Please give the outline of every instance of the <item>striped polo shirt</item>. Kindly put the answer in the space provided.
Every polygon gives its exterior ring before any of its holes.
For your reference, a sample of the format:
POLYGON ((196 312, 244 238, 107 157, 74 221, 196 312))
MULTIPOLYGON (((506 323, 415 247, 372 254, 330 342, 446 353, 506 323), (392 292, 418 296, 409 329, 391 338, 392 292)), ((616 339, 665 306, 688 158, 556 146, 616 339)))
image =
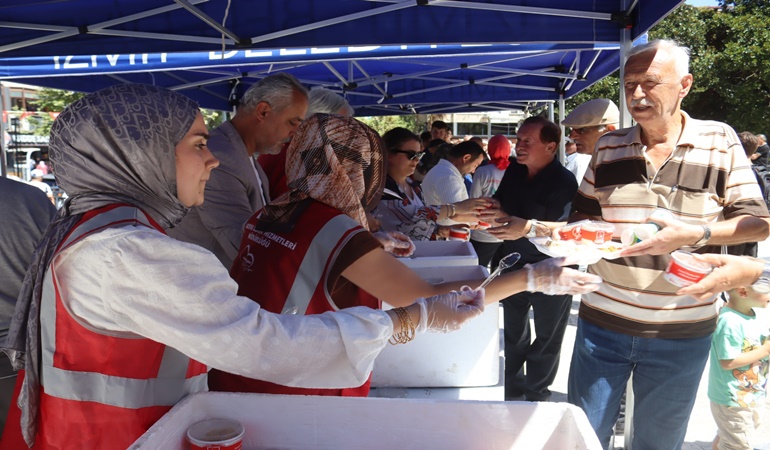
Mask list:
MULTIPOLYGON (((657 171, 646 156, 646 147, 641 143, 640 126, 609 132, 599 139, 596 151, 573 203, 575 212, 596 216, 615 225, 615 239, 619 237, 624 230, 644 221, 657 207, 667 210, 677 219, 690 223, 705 224, 745 215, 767 217, 768 213, 749 162, 734 130, 724 123, 693 119, 683 112, 684 127, 674 152, 657 171)), ((700 301, 688 296, 675 296, 678 287, 667 282, 663 277, 670 255, 632 257, 601 261, 589 267, 589 271, 602 277, 604 282, 599 290, 583 296, 580 309, 580 318, 610 330, 636 336, 662 338, 683 338, 707 335, 714 330, 717 314, 714 300, 700 301)), ((683 250, 690 251, 720 253, 720 246, 707 246, 696 249, 686 246, 683 250)))

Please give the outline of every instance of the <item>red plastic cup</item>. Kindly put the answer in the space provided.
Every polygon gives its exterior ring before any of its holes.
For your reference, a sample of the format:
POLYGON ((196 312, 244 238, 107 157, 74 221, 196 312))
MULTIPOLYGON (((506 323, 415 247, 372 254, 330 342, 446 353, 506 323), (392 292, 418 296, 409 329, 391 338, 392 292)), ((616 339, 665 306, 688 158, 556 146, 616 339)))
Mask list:
POLYGON ((576 225, 574 226, 567 226, 560 228, 558 232, 561 240, 574 240, 578 241, 581 240, 581 232, 582 230, 580 225, 576 225))
POLYGON ((664 277, 668 282, 679 287, 684 287, 692 285, 698 282, 711 272, 713 268, 710 264, 695 259, 691 253, 677 250, 672 253, 670 261, 665 272, 664 277))
POLYGON ((611 240, 614 232, 614 225, 606 222, 596 221, 591 221, 582 225, 580 232, 581 239, 585 239, 593 242, 597 244, 602 244, 611 240))
POLYGON ((468 241, 470 237, 470 229, 466 227, 454 227, 449 229, 449 235, 448 239, 454 241, 468 241))
POLYGON ((245 430, 242 424, 237 421, 228 419, 208 419, 197 423, 189 427, 187 431, 187 439, 190 450, 242 450, 242 443, 245 430))

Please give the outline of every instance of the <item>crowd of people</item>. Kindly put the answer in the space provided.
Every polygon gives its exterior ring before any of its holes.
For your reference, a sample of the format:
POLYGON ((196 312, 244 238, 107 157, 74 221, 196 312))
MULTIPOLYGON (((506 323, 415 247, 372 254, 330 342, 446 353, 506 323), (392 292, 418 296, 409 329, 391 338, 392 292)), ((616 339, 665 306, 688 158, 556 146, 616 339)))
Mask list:
MULTIPOLYGON (((383 250, 399 251, 398 234, 373 235, 369 210, 383 194, 386 156, 378 134, 355 119, 319 113, 305 119, 306 96, 291 77, 278 75, 256 84, 247 97, 270 83, 290 84, 296 105, 268 96, 237 112, 233 122, 273 123, 266 139, 243 134, 230 121, 209 134, 195 102, 175 92, 146 85, 118 85, 87 96, 64 109, 51 130, 50 159, 59 183, 70 197, 45 230, 34 253, 21 253, 20 267, 29 266, 13 302, 4 349, 19 372, 0 448, 126 448, 185 395, 209 389, 208 369, 285 387, 325 390, 328 395, 363 395, 375 356, 388 343, 409 343, 420 331, 450 332, 483 311, 484 304, 524 290, 587 292, 597 287, 598 277, 565 267, 567 260, 549 261, 498 278, 484 290, 464 288, 461 284, 434 286, 421 279, 383 250), (219 190, 228 183, 239 186, 220 207, 249 203, 254 192, 267 206, 249 214, 236 237, 224 231, 232 222, 232 214, 213 214, 214 223, 195 245, 165 234, 190 217, 190 210, 209 206, 208 188, 219 190), (251 148, 275 149, 291 135, 285 166, 288 191, 272 201, 264 184, 259 190, 251 148), (246 160, 249 186, 229 180, 209 185, 220 164, 207 144, 218 141, 220 157, 246 160), (287 269, 275 277, 254 270, 253 262, 287 269), (380 311, 380 297, 403 307, 380 311), (285 251, 278 261, 256 250, 285 251), (203 245, 212 241, 223 251, 217 255, 203 245), (222 258, 236 260, 229 274, 222 258), (401 291, 393 292, 393 277, 399 278, 401 291), (233 239, 237 241, 235 256, 228 253, 233 239), (326 221, 316 221, 315 212, 321 212, 326 221), (133 114, 122 114, 128 104, 133 114)), ((3 220, 13 221, 18 211, 4 210, 3 220)), ((485 208, 496 205, 492 199, 476 200, 485 208)), ((452 217, 457 207, 443 206, 452 217)))
POLYGON ((204 390, 366 397, 374 358, 386 344, 409 344, 421 331, 452 332, 497 301, 504 306, 505 400, 549 401, 574 295, 582 295, 569 377, 568 401, 584 410, 603 447, 608 449, 629 377, 633 376, 633 449, 678 450, 682 445, 701 374, 711 356, 709 395, 718 431, 713 448, 749 448, 764 394, 770 348, 767 325, 755 313, 770 300, 770 267, 745 248, 721 256, 721 247, 755 243, 770 237, 770 218, 763 196, 762 137, 736 132, 726 124, 692 118, 679 107, 692 86, 687 50, 669 41, 655 41, 635 47, 626 60, 622 88, 635 126, 620 129, 618 107, 608 99, 593 99, 572 110, 561 125, 571 128, 565 138, 559 125, 536 115, 519 124, 516 143, 501 135, 451 144, 451 127, 437 120, 423 136, 399 127, 381 135, 355 118, 345 98, 324 89, 309 90, 287 73, 267 76, 246 91, 233 118, 208 132, 195 102, 178 93, 146 85, 118 85, 87 96, 64 109, 51 130, 50 162, 59 184, 70 196, 57 213, 41 192, 16 183, 0 201, 3 241, 24 243, 24 248, 1 245, 0 315, 6 336, 2 371, 12 377, 0 380, 0 406, 7 415, 0 448, 126 448, 184 396, 204 390), (518 252, 520 260, 483 289, 473 289, 482 279, 431 285, 394 257, 411 254, 415 241, 445 239, 458 227, 468 228, 481 265, 494 268, 505 255, 518 252), (616 236, 643 222, 658 208, 669 212, 669 218, 655 217, 658 233, 624 249, 618 259, 599 261, 581 272, 569 258, 548 258, 529 239, 558 236, 565 224, 589 218, 613 223, 616 236), (663 278, 672 252, 683 248, 716 268, 699 283, 681 289, 663 278), (568 146, 563 164, 558 155, 564 138, 568 146), (720 309, 719 292, 727 292, 727 304, 720 309), (382 300, 396 308, 381 311, 382 300), (115 105, 132 107, 129 116, 115 105), (13 387, 12 371, 21 369, 13 387))

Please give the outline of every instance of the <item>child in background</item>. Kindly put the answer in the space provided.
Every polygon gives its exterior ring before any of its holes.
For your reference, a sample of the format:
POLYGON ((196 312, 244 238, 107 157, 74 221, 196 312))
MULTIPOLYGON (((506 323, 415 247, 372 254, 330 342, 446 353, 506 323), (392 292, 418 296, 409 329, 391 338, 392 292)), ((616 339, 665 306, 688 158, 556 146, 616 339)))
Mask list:
POLYGON ((764 308, 770 300, 770 294, 763 294, 746 287, 739 287, 728 292, 728 303, 721 309, 711 345, 708 395, 711 402, 711 411, 718 428, 717 435, 712 445, 712 449, 753 449, 754 433, 760 422, 759 414, 765 400, 770 344, 767 315, 758 313, 753 308, 764 308))

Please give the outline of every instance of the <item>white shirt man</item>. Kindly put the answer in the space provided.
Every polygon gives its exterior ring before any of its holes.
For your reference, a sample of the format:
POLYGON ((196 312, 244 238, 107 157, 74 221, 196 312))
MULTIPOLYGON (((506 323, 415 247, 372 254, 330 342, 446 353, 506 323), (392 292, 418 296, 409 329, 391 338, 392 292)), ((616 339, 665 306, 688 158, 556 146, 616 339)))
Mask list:
POLYGON ((582 182, 583 177, 591 158, 590 154, 582 154, 577 152, 576 143, 569 138, 565 144, 565 162, 564 167, 574 174, 578 183, 582 182))
MULTIPOLYGON (((425 204, 432 205, 440 205, 459 202, 468 199, 468 194, 464 181, 464 175, 474 172, 483 160, 483 149, 476 143, 472 141, 465 141, 453 147, 445 159, 440 160, 438 164, 427 173, 421 185, 425 204)), ((442 225, 451 225, 456 223, 450 219, 444 219, 437 222, 442 225)))

